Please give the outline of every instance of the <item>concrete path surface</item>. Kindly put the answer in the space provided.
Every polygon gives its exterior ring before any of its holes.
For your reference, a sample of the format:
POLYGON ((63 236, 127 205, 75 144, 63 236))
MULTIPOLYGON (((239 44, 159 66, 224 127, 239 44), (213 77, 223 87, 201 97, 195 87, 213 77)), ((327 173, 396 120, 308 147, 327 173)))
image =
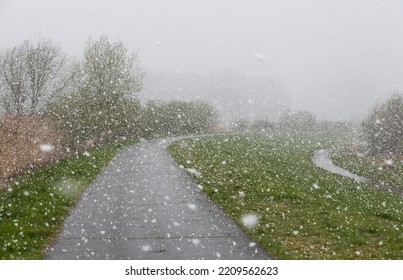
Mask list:
POLYGON ((313 163, 317 166, 326 170, 333 173, 337 174, 353 179, 357 182, 361 183, 365 183, 369 182, 369 180, 356 174, 354 174, 350 172, 349 171, 335 165, 334 165, 329 156, 329 151, 325 150, 319 150, 314 153, 314 154, 312 158, 313 163))
POLYGON ((210 259, 270 259, 270 255, 250 239, 240 227, 211 202, 186 172, 178 166, 167 152, 167 146, 171 140, 156 140, 139 144, 125 149, 110 163, 84 193, 78 204, 66 221, 63 230, 47 252, 46 259, 210 259))

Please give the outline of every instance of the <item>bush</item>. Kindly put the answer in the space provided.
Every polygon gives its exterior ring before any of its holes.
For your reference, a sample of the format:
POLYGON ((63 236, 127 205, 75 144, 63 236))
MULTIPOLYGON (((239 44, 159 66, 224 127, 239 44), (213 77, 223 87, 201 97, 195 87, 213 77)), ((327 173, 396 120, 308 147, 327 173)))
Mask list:
POLYGON ((131 137, 135 138, 139 136, 141 132, 139 124, 138 126, 141 107, 138 99, 131 99, 127 97, 111 98, 100 99, 94 94, 86 92, 77 92, 77 93, 66 96, 58 100, 49 106, 49 117, 54 120, 62 131, 66 132, 69 144, 73 148, 79 148, 91 145, 115 140, 121 138, 131 137))
POLYGON ((244 118, 239 118, 235 120, 235 121, 231 126, 231 130, 237 133, 244 133, 249 131, 250 129, 250 124, 248 120, 244 118))
POLYGON ((362 122, 362 127, 367 139, 370 151, 373 154, 380 154, 378 153, 394 155, 403 153, 403 97, 401 94, 395 93, 384 103, 376 105, 371 111, 367 118, 362 122))
POLYGON ((257 132, 273 133, 274 132, 278 129, 278 125, 276 123, 266 120, 256 120, 251 126, 251 130, 257 132))
POLYGON ((311 131, 315 129, 317 125, 317 122, 316 117, 313 113, 306 111, 299 111, 292 114, 288 113, 283 114, 280 120, 280 128, 288 131, 295 132, 300 132, 311 131))
POLYGON ((173 100, 168 102, 158 102, 152 101, 148 102, 143 110, 142 123, 144 129, 144 133, 146 137, 155 136, 159 136, 178 135, 204 133, 209 132, 215 124, 215 118, 216 116, 213 108, 207 103, 200 101, 196 101, 190 102, 173 100))

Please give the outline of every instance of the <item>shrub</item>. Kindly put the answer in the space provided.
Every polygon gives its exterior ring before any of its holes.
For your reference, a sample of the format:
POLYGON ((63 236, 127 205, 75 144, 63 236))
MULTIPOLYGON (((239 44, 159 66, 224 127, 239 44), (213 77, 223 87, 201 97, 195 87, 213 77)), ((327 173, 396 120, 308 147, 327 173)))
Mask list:
POLYGON ((276 123, 266 120, 256 120, 251 126, 251 130, 257 132, 261 132, 270 133, 274 132, 278 129, 278 125, 276 123))
POLYGON ((158 102, 152 101, 148 102, 143 110, 142 122, 145 136, 158 136, 177 135, 190 134, 205 133, 211 130, 215 123, 216 116, 213 108, 207 103, 200 101, 194 101, 190 102, 174 100, 167 102, 158 102))
POLYGON ((244 133, 249 131, 250 129, 250 124, 248 120, 244 118, 239 118, 235 120, 235 121, 232 125, 232 131, 236 132, 237 133, 244 133))
POLYGON ((384 103, 376 105, 371 111, 366 119, 362 122, 362 127, 367 139, 369 147, 371 153, 375 154, 380 153, 393 155, 396 154, 403 153, 403 97, 401 94, 395 93, 384 103))
POLYGON ((317 122, 316 117, 313 113, 306 111, 299 111, 291 114, 289 113, 284 113, 280 119, 280 127, 288 131, 295 132, 300 132, 311 131, 315 129, 317 125, 317 122))
POLYGON ((80 148, 95 144, 111 141, 121 138, 131 137, 135 138, 139 136, 141 129, 139 125, 140 108, 140 104, 138 100, 125 97, 112 98, 111 96, 102 100, 97 96, 91 93, 85 92, 78 92, 62 98, 50 105, 48 113, 62 131, 66 132, 69 144, 73 148, 80 148))

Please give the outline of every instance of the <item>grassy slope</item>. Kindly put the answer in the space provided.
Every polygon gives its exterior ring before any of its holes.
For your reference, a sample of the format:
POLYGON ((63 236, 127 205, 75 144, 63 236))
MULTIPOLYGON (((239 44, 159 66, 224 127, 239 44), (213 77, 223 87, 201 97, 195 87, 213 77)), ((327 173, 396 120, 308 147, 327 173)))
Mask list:
POLYGON ((403 205, 400 197, 337 175, 331 174, 313 165, 310 158, 314 150, 340 144, 347 140, 332 136, 278 136, 270 137, 259 135, 223 136, 178 141, 169 147, 176 160, 186 168, 194 168, 201 172, 200 178, 192 174, 197 182, 203 185, 207 194, 231 216, 238 221, 247 213, 254 213, 260 217, 259 223, 255 228, 245 230, 279 259, 403 259, 403 244, 402 222, 403 218, 403 205))
POLYGON ((102 169, 116 154, 122 147, 133 143, 133 140, 119 143, 107 144, 102 147, 87 151, 88 153, 73 155, 36 171, 21 177, 7 188, 0 191, 0 259, 39 259, 43 257, 45 247, 53 240, 62 227, 65 219, 85 188, 89 185, 102 169))
POLYGON ((370 179, 374 182, 381 183, 392 186, 397 190, 403 193, 403 161, 399 162, 395 162, 393 168, 387 168, 383 167, 383 163, 386 158, 372 157, 366 157, 360 156, 356 154, 344 154, 336 153, 332 155, 332 161, 336 164, 350 170, 355 173, 370 179))

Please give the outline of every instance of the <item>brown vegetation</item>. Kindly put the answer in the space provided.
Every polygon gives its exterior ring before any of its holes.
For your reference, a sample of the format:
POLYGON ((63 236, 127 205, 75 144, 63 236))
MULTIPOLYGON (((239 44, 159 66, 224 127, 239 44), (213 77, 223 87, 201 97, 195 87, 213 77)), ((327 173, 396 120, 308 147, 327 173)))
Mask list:
POLYGON ((51 121, 39 116, 31 115, 10 115, 0 117, 0 188, 1 186, 1 181, 27 170, 39 164, 49 162, 58 157, 64 154, 62 142, 63 137, 57 130, 51 121))

